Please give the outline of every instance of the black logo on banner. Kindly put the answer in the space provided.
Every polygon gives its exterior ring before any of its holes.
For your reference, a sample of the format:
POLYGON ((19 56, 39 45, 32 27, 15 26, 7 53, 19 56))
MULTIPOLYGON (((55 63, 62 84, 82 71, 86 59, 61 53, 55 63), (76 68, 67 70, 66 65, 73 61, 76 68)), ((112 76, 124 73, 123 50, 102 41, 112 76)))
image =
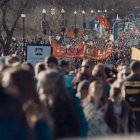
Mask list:
POLYGON ((43 49, 41 48, 36 48, 35 51, 35 55, 40 55, 38 56, 43 55, 43 49))

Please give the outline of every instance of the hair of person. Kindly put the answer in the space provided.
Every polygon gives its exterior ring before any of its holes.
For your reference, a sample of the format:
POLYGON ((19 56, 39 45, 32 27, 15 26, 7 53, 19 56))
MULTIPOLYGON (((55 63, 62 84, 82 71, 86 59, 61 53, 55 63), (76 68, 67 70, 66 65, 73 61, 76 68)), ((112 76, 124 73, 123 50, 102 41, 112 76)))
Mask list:
POLYGON ((100 77, 104 82, 105 83, 106 82, 106 78, 105 69, 103 64, 99 64, 97 65, 93 68, 92 75, 98 77, 100 77))
POLYGON ((112 85, 110 92, 110 99, 114 99, 115 98, 119 95, 121 94, 121 89, 118 87, 113 87, 112 85))
POLYGON ((8 78, 4 80, 10 83, 9 84, 12 82, 14 85, 15 86, 16 86, 20 93, 20 99, 21 101, 27 99, 32 99, 37 102, 39 101, 37 95, 36 90, 35 81, 33 76, 29 71, 18 68, 12 68, 5 70, 5 71, 3 75, 3 78, 8 78))
POLYGON ((79 134, 79 122, 75 113, 74 109, 74 105, 72 99, 67 92, 65 87, 64 85, 64 81, 63 76, 56 70, 51 70, 44 71, 40 73, 39 72, 38 79, 43 87, 45 88, 47 87, 51 88, 50 92, 49 93, 46 89, 45 95, 48 97, 46 97, 47 105, 55 122, 54 136, 55 138, 59 138, 66 137, 75 136, 79 134), (50 85, 45 84, 46 82, 51 84, 48 84, 50 85), (66 122, 68 123, 63 123, 66 122), (61 130, 60 128, 61 126, 61 130))
POLYGON ((27 71, 31 73, 33 77, 34 75, 35 77, 35 73, 34 68, 32 64, 28 62, 23 62, 21 66, 22 69, 27 71))
POLYGON ((86 64, 93 68, 94 66, 93 61, 89 59, 84 59, 82 63, 82 66, 86 64))
POLYGON ((6 65, 10 65, 17 62, 20 62, 19 58, 16 56, 7 56, 5 60, 6 65))
POLYGON ((69 63, 66 61, 62 60, 61 64, 60 65, 61 67, 66 66, 68 66, 69 63))
POLYGON ((48 56, 50 57, 46 57, 45 60, 45 64, 53 63, 57 65, 58 65, 58 62, 57 58, 53 56, 48 56))
POLYGON ((130 67, 132 71, 133 72, 134 72, 140 69, 140 62, 138 61, 133 61, 130 65, 130 67))
POLYGON ((83 80, 89 79, 88 78, 86 74, 81 72, 82 71, 78 71, 75 78, 74 77, 73 84, 77 87, 79 83, 83 80))
POLYGON ((104 93, 104 81, 100 80, 95 80, 97 81, 92 82, 89 87, 88 99, 89 98, 90 100, 90 98, 94 100, 94 96, 98 95, 99 92, 100 92, 101 95, 100 100, 103 104, 105 104, 107 100, 107 98, 105 94, 104 93), (94 95, 91 91, 91 89, 94 85, 95 90, 94 91, 94 95), (97 91, 98 89, 99 91, 97 91))
POLYGON ((43 86, 47 87, 49 86, 50 88, 52 84, 52 91, 53 92, 51 93, 50 93, 46 93, 46 96, 50 96, 51 94, 51 97, 53 96, 53 100, 54 99, 56 100, 62 97, 64 100, 65 96, 66 98, 69 97, 68 95, 65 87, 63 75, 58 72, 57 70, 53 69, 54 70, 50 69, 49 70, 41 72, 42 73, 39 73, 38 77, 37 77, 39 81, 42 85, 43 86), (49 84, 50 82, 50 85, 46 85, 46 80, 49 84), (55 93, 56 93, 58 94, 54 94, 55 95, 54 97, 53 95, 52 93, 55 93))
POLYGON ((35 73, 38 74, 42 71, 46 70, 45 65, 44 63, 37 63, 35 67, 35 73))
POLYGON ((81 81, 78 85, 77 90, 78 92, 83 91, 83 90, 88 91, 89 87, 89 81, 88 80, 85 80, 81 81))

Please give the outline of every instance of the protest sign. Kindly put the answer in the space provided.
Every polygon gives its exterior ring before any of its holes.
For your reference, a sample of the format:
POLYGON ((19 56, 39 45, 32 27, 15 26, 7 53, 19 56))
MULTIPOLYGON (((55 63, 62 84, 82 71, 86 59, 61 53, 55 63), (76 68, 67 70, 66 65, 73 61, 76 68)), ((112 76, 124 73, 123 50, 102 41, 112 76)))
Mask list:
POLYGON ((40 45, 29 44, 31 45, 27 45, 26 48, 26 60, 34 65, 38 63, 39 62, 43 62, 46 56, 50 56, 51 54, 51 47, 48 43, 48 45, 44 45, 38 44, 40 45))
POLYGON ((132 60, 136 60, 140 61, 140 50, 136 48, 132 47, 132 53, 131 58, 132 60))

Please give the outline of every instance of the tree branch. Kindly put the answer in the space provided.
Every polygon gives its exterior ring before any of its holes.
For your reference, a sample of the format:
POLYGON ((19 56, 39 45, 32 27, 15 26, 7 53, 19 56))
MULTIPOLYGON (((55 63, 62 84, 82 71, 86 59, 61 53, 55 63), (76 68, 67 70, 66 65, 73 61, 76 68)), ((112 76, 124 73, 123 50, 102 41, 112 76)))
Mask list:
POLYGON ((13 32, 16 26, 19 19, 20 18, 23 11, 26 7, 28 3, 28 0, 26 0, 24 4, 22 5, 21 6, 19 9, 18 15, 17 16, 11 29, 11 32, 13 32))

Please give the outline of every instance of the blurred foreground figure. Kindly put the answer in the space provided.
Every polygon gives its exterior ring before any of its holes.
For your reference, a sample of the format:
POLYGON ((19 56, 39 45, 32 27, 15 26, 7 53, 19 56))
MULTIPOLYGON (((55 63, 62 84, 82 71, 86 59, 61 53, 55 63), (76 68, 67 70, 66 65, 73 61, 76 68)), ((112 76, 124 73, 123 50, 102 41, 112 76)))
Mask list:
POLYGON ((57 69, 58 67, 58 62, 57 58, 56 58, 52 56, 48 56, 50 57, 46 57, 44 61, 46 69, 57 69))
POLYGON ((80 124, 74 108, 74 104, 72 99, 68 93, 67 92, 64 83, 63 75, 60 74, 57 70, 52 69, 42 72, 38 75, 38 79, 40 83, 39 94, 42 101, 49 109, 49 111, 54 121, 54 137, 55 139, 59 138, 63 138, 76 137, 80 136, 80 124))
POLYGON ((125 82, 124 83, 125 97, 127 101, 132 108, 135 114, 136 120, 136 128, 139 133, 140 131, 140 63, 139 61, 135 61, 131 63, 131 74, 127 77, 125 82))
POLYGON ((93 61, 92 60, 86 59, 87 60, 83 60, 81 68, 81 72, 87 76, 89 78, 86 80, 91 80, 92 73, 93 65, 93 61))
POLYGON ((113 106, 113 110, 114 110, 113 112, 116 119, 117 120, 116 131, 117 134, 126 134, 130 133, 135 132, 135 117, 131 107, 128 104, 125 100, 121 91, 121 88, 112 87, 111 89, 111 93, 109 101, 109 106, 113 106))
POLYGON ((13 96, 9 95, 6 94, 4 90, 0 85, 0 140, 28 140, 32 139, 30 135, 30 132, 26 118, 22 109, 22 107, 18 101, 13 96))
MULTIPOLYGON (((112 129, 114 128, 116 121, 113 120, 114 116, 111 115, 113 114, 107 114, 112 116, 110 118, 111 125, 109 127, 105 120, 107 105, 107 103, 104 94, 104 89, 102 81, 95 81, 91 83, 89 87, 89 91, 87 95, 86 94, 83 100, 82 99, 82 104, 84 111, 85 116, 88 122, 89 127, 89 131, 88 136, 92 137, 93 136, 106 136, 110 134, 116 130, 112 129)), ((110 107, 110 111, 112 111, 111 109, 110 107)))
POLYGON ((28 124, 29 128, 30 128, 33 139, 40 140, 50 140, 52 139, 52 135, 51 130, 52 130, 51 123, 52 125, 51 120, 47 111, 47 108, 44 108, 41 104, 37 95, 36 90, 35 81, 33 75, 30 71, 15 67, 16 68, 9 68, 3 72, 2 81, 2 83, 5 88, 7 92, 9 92, 20 102, 26 117, 28 124))

